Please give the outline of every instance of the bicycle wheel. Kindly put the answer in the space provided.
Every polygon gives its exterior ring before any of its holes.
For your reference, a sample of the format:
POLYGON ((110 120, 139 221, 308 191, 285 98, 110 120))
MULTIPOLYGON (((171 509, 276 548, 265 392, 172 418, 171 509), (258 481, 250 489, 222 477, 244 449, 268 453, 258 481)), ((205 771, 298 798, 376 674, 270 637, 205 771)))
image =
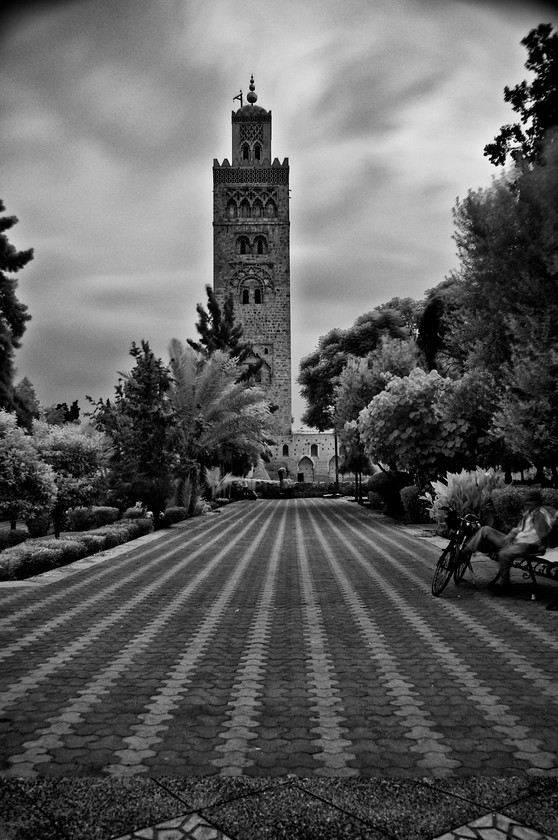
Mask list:
POLYGON ((436 567, 432 581, 432 594, 437 597, 446 587, 452 575, 454 567, 453 559, 456 546, 451 542, 442 552, 438 561, 436 567))
POLYGON ((469 553, 461 549, 457 549, 456 554, 456 564, 453 573, 454 583, 459 586, 469 565, 469 553))

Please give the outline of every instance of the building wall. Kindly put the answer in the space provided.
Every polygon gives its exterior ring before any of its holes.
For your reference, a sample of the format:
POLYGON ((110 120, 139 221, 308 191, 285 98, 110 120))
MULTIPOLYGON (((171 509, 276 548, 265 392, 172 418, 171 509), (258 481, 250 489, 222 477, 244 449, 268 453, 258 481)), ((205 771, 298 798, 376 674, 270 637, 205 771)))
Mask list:
POLYGON ((283 465, 287 470, 287 477, 295 481, 299 481, 302 474, 305 483, 311 483, 325 481, 333 481, 335 477, 335 442, 333 433, 305 432, 297 432, 277 438, 275 445, 269 447, 272 459, 270 464, 266 465, 271 479, 277 478, 277 470, 283 465))

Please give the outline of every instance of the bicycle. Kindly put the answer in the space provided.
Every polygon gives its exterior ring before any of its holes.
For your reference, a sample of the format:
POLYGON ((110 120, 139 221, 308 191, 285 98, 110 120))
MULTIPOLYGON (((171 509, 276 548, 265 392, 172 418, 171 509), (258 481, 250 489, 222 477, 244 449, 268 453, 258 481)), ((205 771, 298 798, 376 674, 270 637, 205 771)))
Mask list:
POLYGON ((440 595, 453 575, 454 583, 458 586, 468 568, 472 571, 470 561, 470 553, 463 550, 465 545, 470 538, 481 526, 479 519, 472 514, 468 514, 464 517, 460 516, 453 508, 446 507, 447 515, 447 522, 450 540, 447 546, 443 550, 437 563, 432 581, 432 594, 436 596, 440 595))

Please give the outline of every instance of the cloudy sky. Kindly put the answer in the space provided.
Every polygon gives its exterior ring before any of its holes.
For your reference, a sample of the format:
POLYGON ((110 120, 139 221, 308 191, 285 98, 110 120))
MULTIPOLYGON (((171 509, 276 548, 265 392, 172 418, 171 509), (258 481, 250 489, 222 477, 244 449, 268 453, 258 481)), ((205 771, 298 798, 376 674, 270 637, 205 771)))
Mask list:
MULTIPOLYGON (((43 405, 77 399, 86 410, 84 395, 111 397, 118 371, 131 368, 130 344, 145 339, 166 362, 169 339, 195 337, 196 303, 206 301, 205 285, 212 282, 212 161, 231 156, 230 116, 235 95, 255 77, 258 104, 273 111, 272 156, 289 158, 291 169, 291 252, 293 380, 301 358, 314 350, 319 337, 334 327, 348 328, 359 315, 396 295, 420 298, 456 265, 451 211, 457 197, 488 184, 497 171, 483 155, 483 148, 514 115, 503 99, 503 88, 528 78, 521 39, 540 22, 558 23, 554 12, 546 2, 426 0, 69 0, 51 3, 18 1, 4 8, 0 46, 0 195, 9 214, 20 218, 9 239, 20 249, 35 248, 35 258, 19 275, 19 296, 33 315, 16 358, 18 377, 29 376, 43 405)), ((295 425, 305 407, 293 382, 295 425)))

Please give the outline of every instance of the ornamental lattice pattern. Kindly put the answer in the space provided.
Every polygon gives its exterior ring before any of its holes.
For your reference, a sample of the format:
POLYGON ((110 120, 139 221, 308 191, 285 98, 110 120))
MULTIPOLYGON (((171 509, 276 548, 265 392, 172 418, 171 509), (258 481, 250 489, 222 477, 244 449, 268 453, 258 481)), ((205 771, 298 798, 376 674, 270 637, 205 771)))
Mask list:
POLYGON ((254 167, 241 167, 239 168, 214 168, 213 172, 214 176, 214 184, 227 183, 288 184, 289 175, 289 171, 288 167, 268 167, 264 168, 254 167))
POLYGON ((263 143, 263 124, 255 124, 248 123, 240 125, 240 142, 247 142, 253 144, 257 142, 263 143))
POLYGON ((255 189, 247 189, 241 190, 232 188, 226 189, 226 200, 228 201, 232 200, 239 203, 244 198, 248 199, 251 203, 258 198, 265 204, 269 199, 277 203, 277 189, 268 189, 260 187, 256 187, 255 189))

